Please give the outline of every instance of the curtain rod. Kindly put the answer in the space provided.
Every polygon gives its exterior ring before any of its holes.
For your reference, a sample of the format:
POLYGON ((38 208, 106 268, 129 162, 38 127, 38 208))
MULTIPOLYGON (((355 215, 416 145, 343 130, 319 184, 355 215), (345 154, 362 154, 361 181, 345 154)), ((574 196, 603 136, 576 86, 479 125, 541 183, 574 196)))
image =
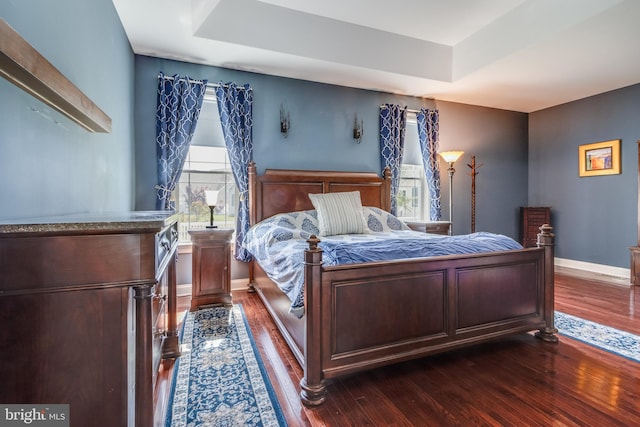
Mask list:
MULTIPOLYGON (((416 113, 416 114, 420 112, 420 110, 413 109, 407 108, 406 110, 407 112, 416 113)), ((388 106, 387 104, 384 104, 380 105, 380 108, 388 108, 388 106)))
MULTIPOLYGON (((220 87, 227 87, 230 85, 222 85, 214 83, 208 83, 204 86, 213 88, 220 87)), ((190 83, 202 84, 202 81, 194 80, 191 79, 187 80, 186 79, 181 77, 178 81, 187 81, 190 83)), ((165 75, 163 76, 159 74, 157 78, 162 78, 166 80, 175 80, 175 77, 165 75)), ((242 86, 238 86, 236 87, 240 90, 244 90, 246 89, 242 86)))

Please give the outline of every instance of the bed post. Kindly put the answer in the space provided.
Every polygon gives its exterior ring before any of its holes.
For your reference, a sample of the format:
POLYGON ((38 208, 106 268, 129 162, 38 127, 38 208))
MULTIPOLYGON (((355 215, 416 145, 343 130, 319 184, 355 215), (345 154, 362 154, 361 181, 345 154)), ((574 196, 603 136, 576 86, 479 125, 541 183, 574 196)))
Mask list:
MULTIPOLYGON (((250 226, 257 224, 257 208, 256 181, 257 179, 255 162, 250 161, 248 168, 248 203, 250 226)), ((254 272, 254 259, 252 258, 248 264, 249 281, 247 285, 248 287, 248 292, 255 293, 254 272)))
POLYGON ((554 325, 554 316, 555 312, 554 303, 554 235, 552 232, 553 228, 549 224, 545 224, 540 227, 540 232, 537 236, 537 246, 544 248, 544 318, 546 326, 538 331, 535 336, 545 341, 556 343, 558 342, 557 333, 558 332, 554 325))
POLYGON ((248 198, 249 218, 251 226, 256 224, 258 216, 257 197, 257 182, 256 167, 255 162, 251 161, 248 167, 248 198))
POLYGON ((300 382, 301 390, 300 394, 302 402, 306 405, 315 406, 322 404, 325 400, 325 387, 322 380, 322 342, 321 305, 322 281, 321 273, 322 265, 322 250, 317 246, 320 241, 314 234, 307 241, 309 247, 305 252, 305 279, 304 299, 306 330, 304 338, 304 375, 300 382))

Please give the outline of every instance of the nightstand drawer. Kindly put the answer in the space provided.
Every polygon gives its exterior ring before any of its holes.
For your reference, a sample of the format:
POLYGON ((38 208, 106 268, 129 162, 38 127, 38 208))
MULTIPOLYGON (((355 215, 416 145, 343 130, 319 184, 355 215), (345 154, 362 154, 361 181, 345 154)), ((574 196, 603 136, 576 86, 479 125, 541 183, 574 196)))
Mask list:
POLYGON ((412 230, 417 231, 434 234, 448 235, 450 229, 451 223, 448 221, 434 221, 432 222, 406 222, 406 225, 410 227, 412 230))

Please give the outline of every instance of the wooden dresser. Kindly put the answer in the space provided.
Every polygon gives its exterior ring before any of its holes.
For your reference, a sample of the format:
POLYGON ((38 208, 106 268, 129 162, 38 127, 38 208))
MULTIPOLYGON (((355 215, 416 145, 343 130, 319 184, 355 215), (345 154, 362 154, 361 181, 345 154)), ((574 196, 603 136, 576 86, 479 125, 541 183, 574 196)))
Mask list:
POLYGON ((537 236, 540 231, 540 225, 547 224, 551 225, 550 212, 550 207, 520 207, 520 243, 525 247, 533 247, 537 246, 537 236))
MULTIPOLYGON (((130 426, 145 427, 154 425, 154 386, 161 359, 179 357, 176 311, 176 272, 177 220, 174 214, 152 211, 102 215, 75 215, 24 221, 0 221, 0 379, 0 402, 7 404, 69 404, 70 426, 130 426)), ((156 416, 155 424, 164 422, 156 416)))

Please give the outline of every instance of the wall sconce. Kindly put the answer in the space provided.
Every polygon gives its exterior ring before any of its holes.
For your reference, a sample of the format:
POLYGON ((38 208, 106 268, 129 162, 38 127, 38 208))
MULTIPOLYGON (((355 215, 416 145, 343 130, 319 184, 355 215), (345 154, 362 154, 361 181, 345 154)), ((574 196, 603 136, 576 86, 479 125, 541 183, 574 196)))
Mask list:
POLYGON ((353 137, 359 145, 360 144, 363 133, 364 133, 363 128, 363 121, 358 122, 358 121, 357 113, 354 120, 353 137))
POLYGON ((286 138, 288 137, 288 133, 290 128, 290 116, 288 112, 285 112, 284 108, 281 104, 280 113, 280 131, 284 136, 286 138))
POLYGON ((217 226, 213 224, 213 218, 214 210, 217 204, 217 202, 219 191, 205 190, 205 194, 206 202, 210 209, 210 225, 206 226, 207 229, 217 228, 217 226))
POLYGON ((439 153, 442 158, 449 164, 448 170, 449 180, 450 181, 449 188, 449 219, 450 223, 449 231, 449 235, 452 235, 453 224, 452 220, 453 216, 453 176, 455 172, 453 165, 460 157, 465 151, 446 151, 439 153))

